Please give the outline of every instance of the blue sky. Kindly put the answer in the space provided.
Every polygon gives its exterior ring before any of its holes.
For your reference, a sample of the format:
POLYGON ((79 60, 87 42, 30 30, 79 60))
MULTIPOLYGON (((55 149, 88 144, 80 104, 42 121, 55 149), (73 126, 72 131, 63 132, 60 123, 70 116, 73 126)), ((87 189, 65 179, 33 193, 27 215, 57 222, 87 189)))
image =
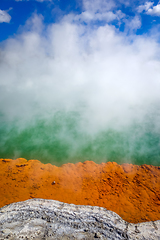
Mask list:
POLYGON ((111 25, 115 25, 120 31, 127 31, 131 33, 141 34, 149 32, 153 27, 159 27, 160 21, 160 5, 158 1, 146 1, 142 0, 138 1, 110 0, 94 0, 90 1, 86 0, 69 0, 71 1, 61 0, 0 0, 0 7, 1 10, 0 15, 0 42, 18 33, 29 17, 31 17, 33 13, 40 14, 43 16, 43 21, 46 25, 52 23, 59 21, 63 17, 68 14, 73 14, 78 17, 81 24, 99 25, 97 26, 103 25, 107 23, 111 25))
POLYGON ((0 3, 0 9, 4 12, 1 12, 0 17, 0 23, 1 21, 0 28, 0 41, 4 40, 13 35, 16 34, 20 26, 23 26, 27 20, 33 13, 42 14, 44 18, 44 22, 47 24, 55 22, 59 20, 62 16, 71 12, 80 13, 82 5, 82 3, 78 3, 75 1, 58 1, 60 0, 51 1, 45 0, 47 1, 39 1, 33 0, 29 1, 21 0, 23 1, 2 0, 0 3))

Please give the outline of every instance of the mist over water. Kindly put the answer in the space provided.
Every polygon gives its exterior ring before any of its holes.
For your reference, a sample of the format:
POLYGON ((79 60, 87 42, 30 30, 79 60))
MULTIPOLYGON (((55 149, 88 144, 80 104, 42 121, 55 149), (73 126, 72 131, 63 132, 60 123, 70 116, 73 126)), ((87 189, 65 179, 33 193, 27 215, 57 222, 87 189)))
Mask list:
POLYGON ((27 22, 18 35, 3 42, 0 49, 0 158, 13 158, 22 157, 28 159, 37 159, 45 163, 50 162, 57 165, 69 162, 75 162, 89 160, 97 162, 115 161, 119 163, 128 162, 139 164, 144 164, 160 165, 160 91, 159 44, 153 36, 138 36, 133 34, 128 36, 124 33, 120 32, 113 26, 108 25, 96 27, 81 25, 74 15, 65 16, 59 23, 52 24, 48 27, 44 26, 42 16, 34 15, 27 22))

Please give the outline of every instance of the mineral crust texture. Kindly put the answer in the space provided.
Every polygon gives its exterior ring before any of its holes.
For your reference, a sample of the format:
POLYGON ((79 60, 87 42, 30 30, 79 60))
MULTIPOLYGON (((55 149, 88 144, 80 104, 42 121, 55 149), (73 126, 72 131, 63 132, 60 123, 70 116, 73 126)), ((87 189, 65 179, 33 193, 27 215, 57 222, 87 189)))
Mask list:
POLYGON ((15 160, 7 159, 0 159, 0 207, 16 202, 28 200, 29 199, 38 198, 55 200, 71 204, 81 205, 100 206, 117 213, 124 220, 131 223, 136 223, 160 220, 160 166, 144 165, 139 166, 131 164, 124 164, 120 165, 114 162, 110 162, 98 164, 91 161, 81 162, 75 164, 69 163, 58 167, 51 164, 43 164, 37 160, 28 160, 21 158, 15 160))
POLYGON ((52 200, 35 199, 25 201, 11 204, 0 209, 0 239, 10 239, 14 240, 19 239, 40 239, 47 240, 51 239, 60 240, 68 240, 66 239, 81 240, 101 239, 110 240, 118 240, 122 239, 125 240, 129 239, 133 240, 148 240, 152 239, 156 240, 160 239, 160 221, 140 223, 134 224, 124 221, 120 216, 113 212, 101 207, 77 205, 64 203, 52 200))

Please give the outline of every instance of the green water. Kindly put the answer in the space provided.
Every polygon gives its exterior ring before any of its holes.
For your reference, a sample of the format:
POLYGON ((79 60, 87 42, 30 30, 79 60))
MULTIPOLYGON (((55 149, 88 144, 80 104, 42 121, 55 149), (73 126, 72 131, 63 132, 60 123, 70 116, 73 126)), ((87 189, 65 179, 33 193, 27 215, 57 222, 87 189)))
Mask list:
POLYGON ((29 122, 23 126, 18 125, 17 121, 7 122, 1 116, 0 139, 0 158, 14 158, 22 157, 28 159, 37 159, 44 163, 51 163, 59 166, 68 162, 75 162, 88 160, 92 160, 98 163, 110 161, 115 161, 118 163, 122 163, 127 162, 137 164, 145 164, 160 165, 160 133, 157 127, 155 118, 150 119, 149 117, 140 123, 135 122, 126 127, 122 127, 118 130, 107 127, 102 130, 97 131, 93 134, 90 134, 81 127, 81 119, 79 113, 75 112, 66 113, 58 112, 53 117, 45 119, 46 118, 38 118, 31 122, 29 122))

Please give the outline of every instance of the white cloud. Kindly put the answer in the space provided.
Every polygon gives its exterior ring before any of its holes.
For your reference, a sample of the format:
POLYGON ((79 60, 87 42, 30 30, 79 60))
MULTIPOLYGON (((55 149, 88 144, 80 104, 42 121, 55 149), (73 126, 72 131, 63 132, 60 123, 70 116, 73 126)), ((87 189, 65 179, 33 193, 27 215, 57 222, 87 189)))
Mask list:
MULTIPOLYGON (((81 106, 85 106, 83 119, 87 119, 88 123, 85 128, 99 129, 108 124, 125 125, 135 118, 140 118, 144 116, 152 103, 160 101, 160 96, 159 92, 160 86, 159 76, 160 76, 159 60, 160 46, 153 38, 140 36, 133 36, 132 40, 123 33, 108 24, 95 28, 64 20, 55 24, 51 24, 45 32, 44 31, 41 17, 35 16, 29 22, 38 27, 38 31, 33 27, 13 39, 7 40, 4 48, 1 48, 0 61, 0 109, 6 116, 12 118, 23 117, 24 119, 31 118, 40 111, 44 115, 61 109, 70 110, 78 110, 81 106)), ((133 19, 131 28, 136 29, 139 23, 138 19, 133 19)))
POLYGON ((116 19, 118 20, 122 19, 125 15, 126 14, 123 14, 120 10, 115 13, 114 13, 111 11, 100 13, 95 13, 87 11, 83 12, 80 14, 75 16, 74 20, 77 21, 83 21, 89 23, 87 22, 94 21, 103 21, 110 22, 116 19))
POLYGON ((139 16, 135 16, 128 19, 123 20, 125 21, 125 25, 126 31, 131 33, 135 31, 136 31, 136 30, 141 28, 141 20, 139 16))
POLYGON ((153 6, 154 2, 147 2, 143 5, 140 5, 137 9, 139 13, 143 12, 144 11, 148 11, 148 9, 149 9, 153 6))
POLYGON ((5 23, 9 23, 11 19, 11 17, 8 13, 8 12, 4 10, 0 10, 0 23, 7 22, 5 23))
POLYGON ((75 16, 75 20, 78 21, 83 21, 87 23, 88 23, 91 21, 101 21, 110 22, 114 20, 118 20, 118 21, 125 17, 125 15, 121 10, 117 10, 116 12, 116 5, 114 0, 108 0, 110 1, 102 0, 83 0, 83 9, 84 11, 80 14, 75 16))
POLYGON ((85 22, 96 21, 96 20, 109 22, 112 21, 117 18, 116 14, 111 11, 111 10, 115 5, 114 1, 112 0, 107 1, 103 0, 83 0, 83 9, 84 11, 80 14, 75 16, 75 20, 83 21, 85 22))
POLYGON ((143 12, 143 10, 146 14, 156 16, 160 16, 160 3, 159 3, 155 6, 153 6, 154 2, 147 2, 143 5, 140 5, 138 8, 138 12, 143 12))
POLYGON ((160 4, 158 4, 152 8, 149 8, 146 13, 149 15, 151 15, 160 16, 160 4))
POLYGON ((97 12, 105 12, 111 10, 114 6, 115 8, 115 4, 114 0, 107 0, 109 1, 103 0, 83 0, 83 5, 84 11, 97 12))
MULTIPOLYGON (((117 3, 113 0, 105 1, 107 0, 83 0, 83 7, 84 11, 80 14, 79 15, 75 15, 74 20, 76 21, 83 22, 87 23, 87 24, 91 22, 102 21, 106 23, 110 23, 115 20, 117 25, 121 26, 122 23, 125 23, 125 29, 130 32, 134 32, 141 27, 141 20, 139 16, 131 17, 124 13, 116 7, 122 5, 120 4, 130 5, 132 1, 125 2, 122 0, 117 3)), ((72 20, 73 15, 69 15, 72 16, 71 18, 72 20)), ((69 16, 67 16, 68 18, 69 20, 69 16)))

